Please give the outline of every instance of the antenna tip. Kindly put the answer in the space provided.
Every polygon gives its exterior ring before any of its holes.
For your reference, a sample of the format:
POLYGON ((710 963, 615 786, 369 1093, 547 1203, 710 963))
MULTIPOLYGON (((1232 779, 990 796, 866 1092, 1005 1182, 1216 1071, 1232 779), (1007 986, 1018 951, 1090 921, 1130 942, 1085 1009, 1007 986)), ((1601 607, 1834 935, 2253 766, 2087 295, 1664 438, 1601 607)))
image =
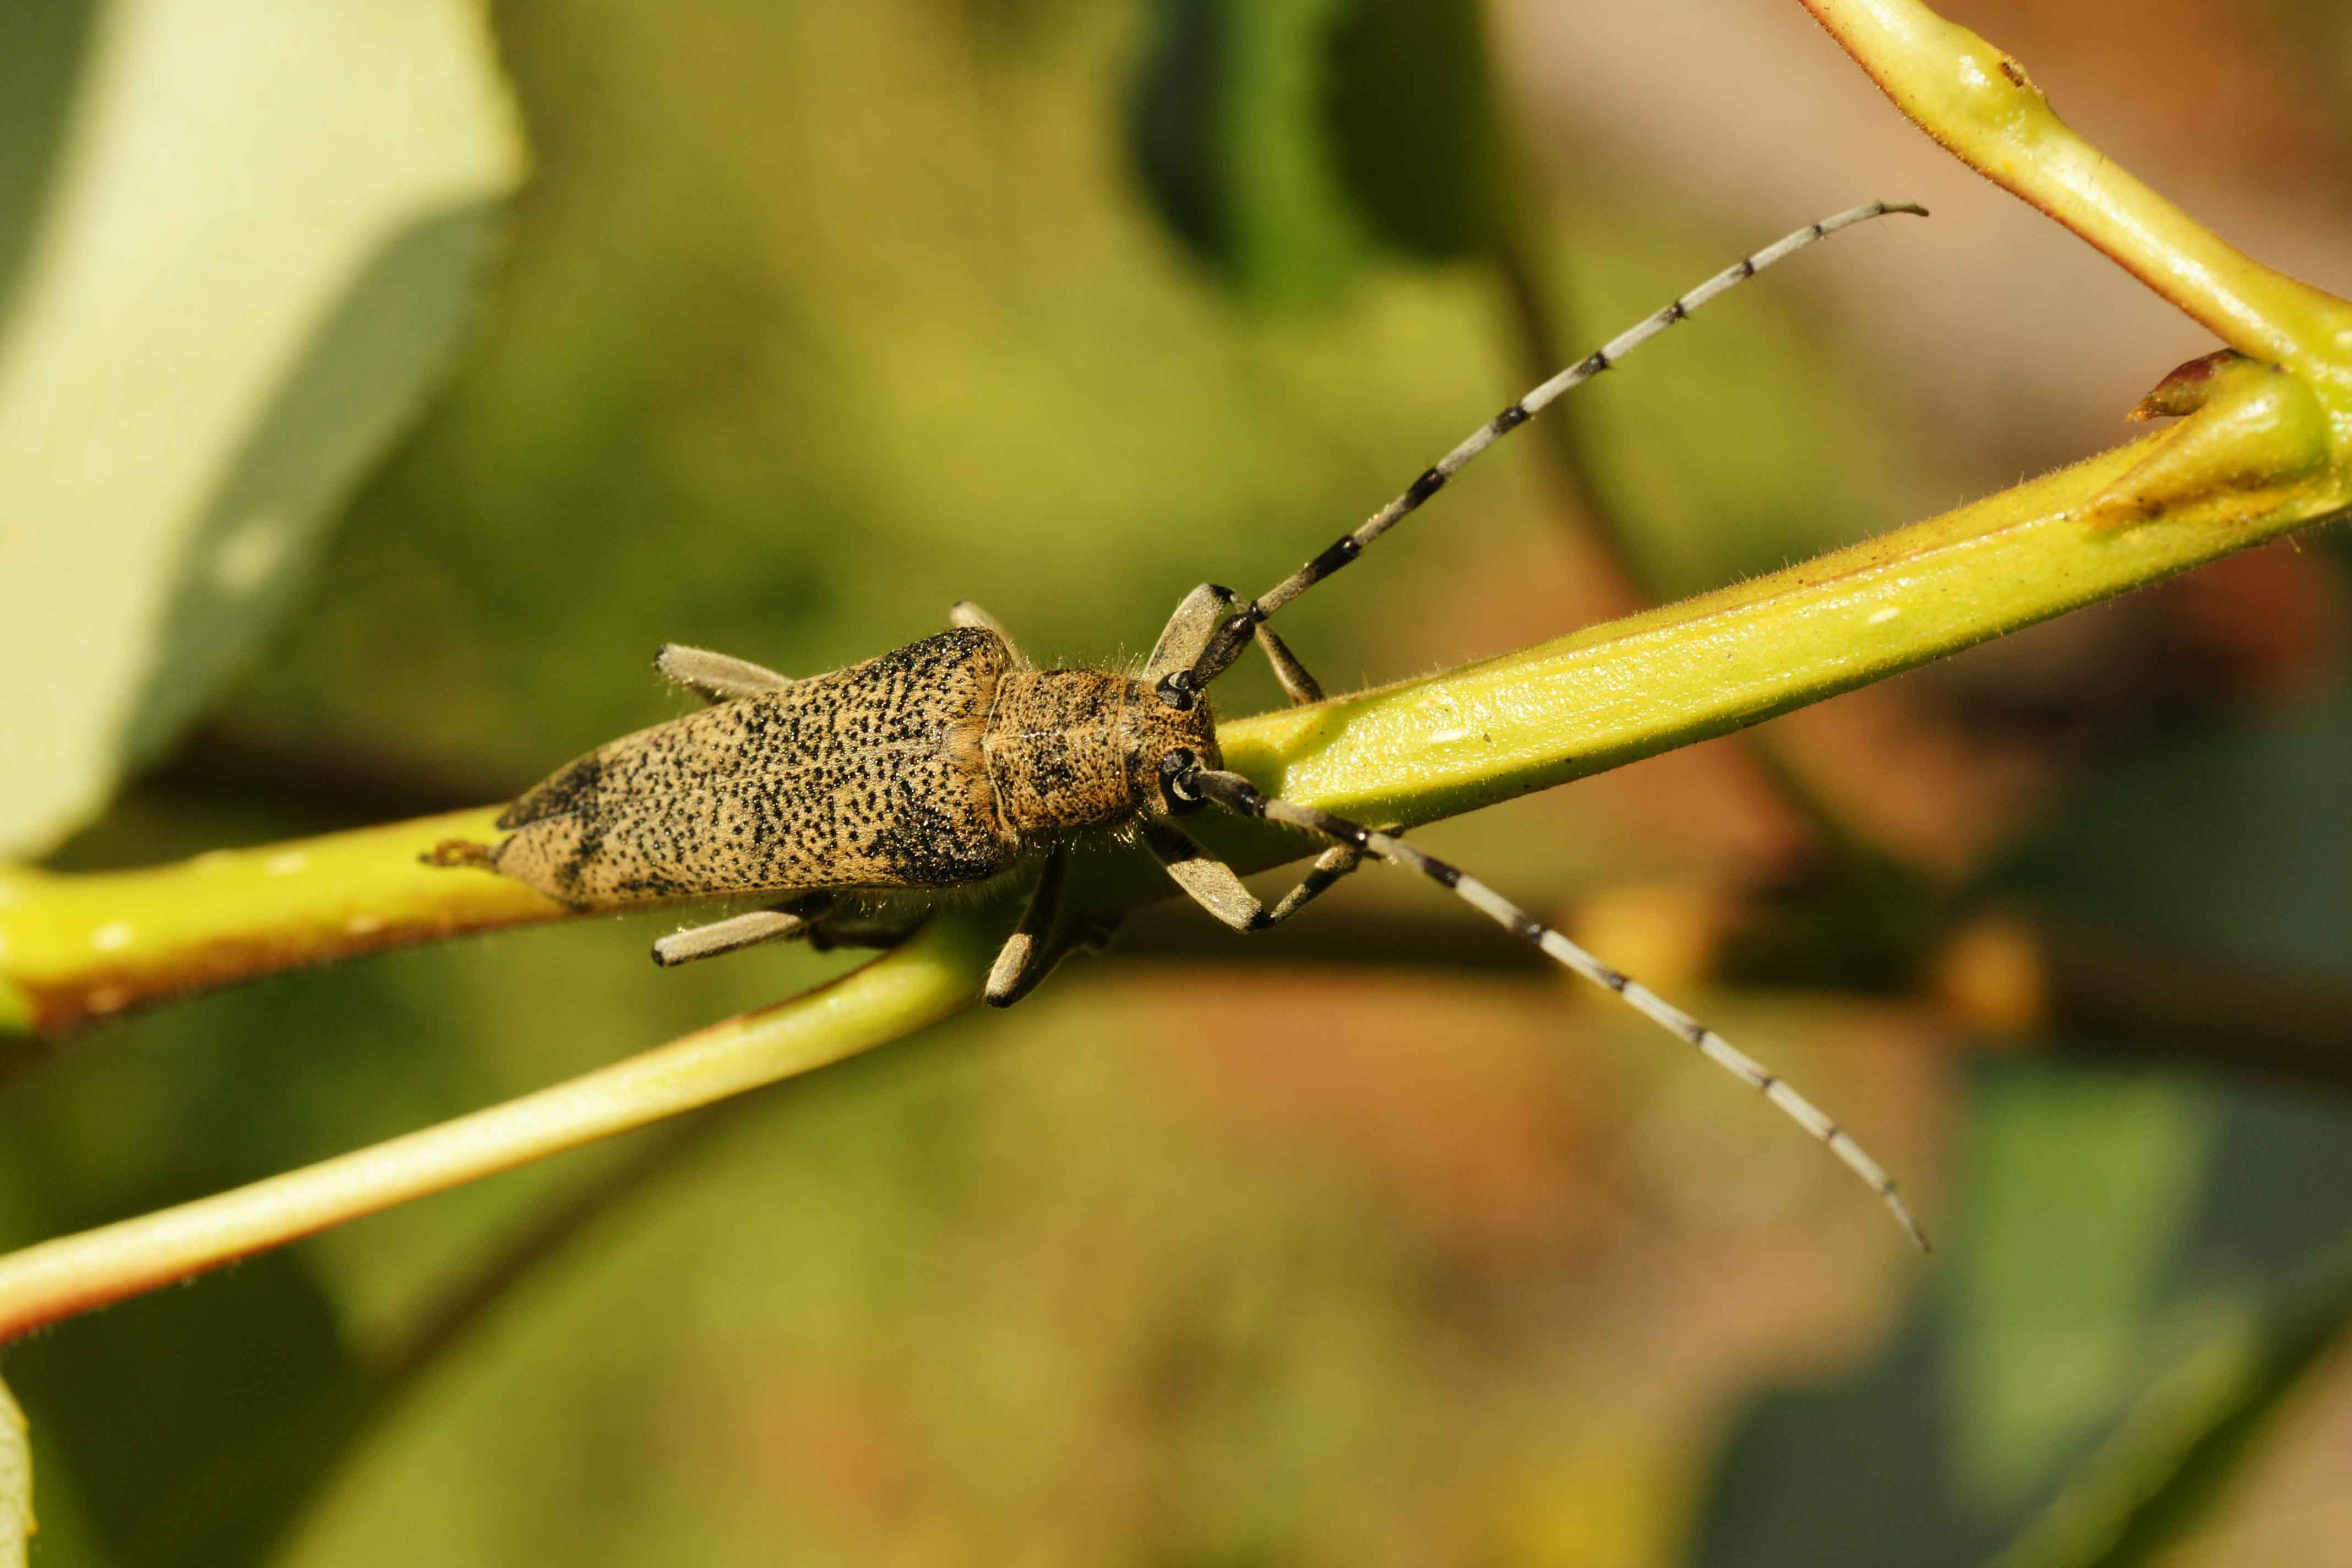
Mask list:
POLYGON ((1929 210, 1923 205, 1914 202, 1885 203, 1885 210, 1890 214, 1902 214, 1923 216, 1931 216, 1929 210))

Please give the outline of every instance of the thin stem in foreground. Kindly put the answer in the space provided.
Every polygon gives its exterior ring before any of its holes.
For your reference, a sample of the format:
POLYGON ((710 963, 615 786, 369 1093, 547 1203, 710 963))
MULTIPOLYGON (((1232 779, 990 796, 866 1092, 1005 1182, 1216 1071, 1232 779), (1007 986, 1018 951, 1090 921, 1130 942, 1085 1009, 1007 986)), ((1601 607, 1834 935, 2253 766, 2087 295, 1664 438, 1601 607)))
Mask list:
POLYGON ((841 1059, 931 1024, 976 1000, 989 954, 975 911, 941 916, 899 949, 802 997, 721 1022, 593 1073, 463 1118, 225 1193, 0 1257, 0 1342, 67 1315, 157 1287, 380 1209, 486 1176, 841 1059))

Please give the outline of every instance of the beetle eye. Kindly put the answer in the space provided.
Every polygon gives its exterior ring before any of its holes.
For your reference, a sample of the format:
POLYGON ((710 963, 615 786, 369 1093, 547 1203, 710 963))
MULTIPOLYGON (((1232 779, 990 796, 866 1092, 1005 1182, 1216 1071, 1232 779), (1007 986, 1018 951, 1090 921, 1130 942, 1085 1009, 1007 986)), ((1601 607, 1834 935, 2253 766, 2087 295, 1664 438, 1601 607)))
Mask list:
POLYGON ((1199 810, 1205 803, 1203 798, 1190 784, 1190 776, 1199 764, 1199 759, 1192 750, 1179 747, 1163 753, 1158 770, 1162 798, 1171 814, 1181 815, 1199 810))

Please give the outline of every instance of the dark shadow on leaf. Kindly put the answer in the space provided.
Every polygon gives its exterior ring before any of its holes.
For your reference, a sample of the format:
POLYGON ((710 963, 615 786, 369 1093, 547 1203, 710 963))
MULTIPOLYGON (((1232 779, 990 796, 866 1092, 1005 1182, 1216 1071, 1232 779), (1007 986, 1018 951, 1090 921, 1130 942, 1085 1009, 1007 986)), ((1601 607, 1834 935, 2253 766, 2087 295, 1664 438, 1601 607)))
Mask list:
POLYGON ((13 0, 0 11, 0 328, 5 325, 37 226, 54 195, 56 179, 76 92, 84 79, 98 6, 88 0, 13 0))
POLYGON ((120 747, 134 765, 156 756, 214 699, 223 679, 248 661, 309 581, 333 517, 398 433, 417 416, 475 302, 477 280, 497 250, 502 203, 469 201, 417 219, 386 242, 325 318, 226 472, 217 494, 186 540, 173 598, 156 625, 149 675, 120 747))

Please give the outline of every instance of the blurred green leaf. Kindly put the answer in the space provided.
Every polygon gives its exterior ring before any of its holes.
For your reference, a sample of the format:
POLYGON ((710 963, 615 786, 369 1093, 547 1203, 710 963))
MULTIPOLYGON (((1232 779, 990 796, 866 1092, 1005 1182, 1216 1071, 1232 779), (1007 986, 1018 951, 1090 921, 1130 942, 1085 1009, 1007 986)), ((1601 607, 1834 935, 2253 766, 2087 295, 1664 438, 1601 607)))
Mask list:
POLYGON ((96 1316, 87 1332, 45 1337, 11 1348, 8 1373, 44 1421, 43 1440, 79 1484, 100 1537, 121 1562, 180 1568, 263 1562, 375 1406, 368 1385, 302 1253, 261 1256, 223 1276, 219 1291, 151 1299, 96 1316))
POLYGON ((2000 1568, 2127 1568, 2152 1561, 2192 1529, 2305 1373, 2352 1327, 2352 1268, 2341 1265, 2269 1313, 2221 1332, 2148 1391, 2116 1436, 2088 1461, 2027 1534, 1999 1560, 2000 1568))
POLYGON ((1333 159, 1349 193, 1379 237, 1406 255, 1439 261, 1491 256, 1502 242, 1506 214, 1504 142, 1494 102, 1481 7, 1473 0, 1357 0, 1331 30, 1327 53, 1326 125, 1333 159))
POLYGON ((0 321, 5 314, 51 176, 97 10, 85 0, 12 0, 0 24, 0 321))
MULTIPOLYGON (((2044 1059, 1991 1059, 1974 1069, 1968 1160, 1959 1198, 1970 1218, 1935 1292, 1901 1343, 1843 1381, 1766 1396, 1742 1420, 1721 1468, 1696 1560, 1709 1568, 1785 1563, 1977 1564, 2010 1545, 2084 1563, 2106 1550, 2150 1551, 2221 1482, 2314 1347, 2328 1297, 2300 1295, 2313 1258, 2340 1246, 2352 1196, 2352 1151, 2340 1102, 2247 1084, 2081 1068, 2044 1059)), ((2352 840, 2340 831, 2342 778, 2352 753, 2352 688, 2341 687, 2304 709, 2191 735, 2102 780, 1994 885, 2120 929, 2149 928, 2339 971, 2352 885, 2352 840)))
MULTIPOLYGON (((2352 835, 2345 832, 2343 782, 2352 775, 2352 684, 2340 684, 2324 699, 2283 713, 2259 714, 2182 738, 2125 769, 2099 777, 2074 804, 2067 817, 2014 856, 1994 884, 2000 894, 2061 906, 2078 917, 2351 976, 2352 954, 2341 936, 2352 921, 2352 835)), ((2336 602, 2352 605, 2352 595, 2339 585, 2336 602)))
POLYGON ((1146 191, 1176 234, 1244 296, 1263 303, 1295 305, 1335 297, 1360 271, 1369 254, 1368 236, 1342 185, 1326 115, 1329 44, 1349 0, 1158 0, 1153 43, 1130 91, 1129 124, 1131 151, 1146 191))
POLYGON ((1502 139, 1494 110, 1481 14, 1474 0, 1160 0, 1154 45, 1135 83, 1130 107, 1130 143, 1146 188, 1168 224, 1246 297, 1291 303, 1329 296, 1349 283, 1376 244, 1426 261, 1492 255, 1505 226, 1502 139))
MULTIPOLYGON (((479 13, 457 0, 385 7, 350 1, 290 9, 249 0, 196 8, 154 0, 121 0, 95 16, 85 64, 46 7, 11 8, 0 24, 0 58, 39 61, 79 74, 35 217, 0 222, 25 234, 23 258, 0 353, 0 850, 38 851, 94 813, 121 773, 170 742, 250 654, 303 580, 325 521, 407 417, 459 331, 524 156, 479 13)), ((33 200, 20 146, 0 195, 33 200)), ((55 122, 35 113, 0 125, 24 137, 55 122)))
POLYGON ((1693 1561, 1706 1568, 1757 1568, 1800 1560, 1826 1568, 1900 1561, 1916 1568, 1958 1568, 1984 1562, 2054 1489, 2057 1475, 2111 1426, 2148 1364, 2158 1321, 2176 1303, 2158 1289, 2181 1203, 2204 1146, 2200 1098, 2153 1081, 2133 1086, 2037 1061, 1995 1061, 1976 1069, 1965 1164, 1966 1225, 1948 1247, 1937 1289, 1905 1337, 1868 1365, 1830 1384, 1768 1394, 1741 1421, 1719 1470, 1693 1561), (2143 1192, 2137 1176, 2150 1169, 2164 1174, 2143 1192))
MULTIPOLYGON (((1965 1201, 1973 1216, 1948 1253, 1958 1279, 1941 1281, 1905 1335, 1868 1364, 1832 1383, 1767 1394, 1739 1421, 1715 1479, 1692 1561, 1705 1568, 1759 1568, 1801 1561, 1813 1567, 1974 1568, 2015 1542, 2105 1444, 2141 1458, 2133 1483, 2146 1492, 2149 1456, 2180 1452, 2183 1430, 2222 1432, 2225 1402, 2148 1404, 2147 1390, 2175 1379, 2211 1394, 2214 1366, 2254 1367, 2231 1351, 2331 1237, 2338 1241, 2352 1175, 2340 1110, 2245 1088, 2126 1080, 2042 1061, 1991 1060, 1976 1068, 1965 1201), (2200 1188, 2231 1191, 2230 1213, 2242 1219, 2256 1205, 2295 1209, 2298 1226, 2269 1237, 2222 1272, 2198 1193, 2134 1193, 2134 1172, 2108 1167, 2109 1150, 2131 1147, 2168 1122, 2191 1128, 2200 1188), (2042 1269, 2037 1296, 2017 1287, 2071 1245, 2078 1249, 2082 1283, 2042 1269), (2126 1434, 2157 1409, 2175 1412, 2169 1447, 2126 1434), (2000 1436, 1994 1416, 2021 1447, 1988 1467, 1985 1444, 2000 1436), (2095 1093, 2100 1083, 2127 1088, 2102 1125, 2095 1093), (1969 1275, 2009 1275, 2013 1286, 1998 1294, 1967 1285, 1969 1275), (2029 1169, 1996 1173, 2021 1145, 2035 1149, 2029 1169), (1993 1200, 1978 1214, 1976 1194, 2006 1186, 2015 1201, 1993 1200), (1998 1335, 2007 1340, 2000 1363, 1988 1366, 1983 1348, 1998 1335), (2056 1135, 2069 1120, 2087 1135, 2071 1147, 2056 1135), (2147 1256, 2151 1233, 2161 1228, 2163 1256, 2147 1256)), ((2205 1447, 2208 1486, 2242 1445, 2205 1447)), ((2247 1371, 2235 1387, 2252 1408, 2258 1371, 2247 1371)), ((2292 1343, 2285 1331, 2262 1354, 2283 1357, 2292 1343)), ((2112 1500, 2116 1483, 2106 1479, 2087 1494, 2112 1500)))
POLYGON ((2163 1081, 2117 1082, 2109 1077, 2034 1075, 2005 1078, 1978 1098, 1968 1237, 1947 1283, 1956 1311, 1951 1361, 1954 1485, 1982 1513, 1995 1516, 2036 1494, 2092 1429, 2111 1418, 2146 1369, 2147 1337, 2167 1261, 2179 1237, 2208 1143, 2208 1127, 2189 1101, 2163 1081))
POLYGON ((0 1568, 23 1568, 27 1560, 26 1541, 35 1529, 32 1464, 26 1420, 5 1384, 0 1382, 0 1568))

